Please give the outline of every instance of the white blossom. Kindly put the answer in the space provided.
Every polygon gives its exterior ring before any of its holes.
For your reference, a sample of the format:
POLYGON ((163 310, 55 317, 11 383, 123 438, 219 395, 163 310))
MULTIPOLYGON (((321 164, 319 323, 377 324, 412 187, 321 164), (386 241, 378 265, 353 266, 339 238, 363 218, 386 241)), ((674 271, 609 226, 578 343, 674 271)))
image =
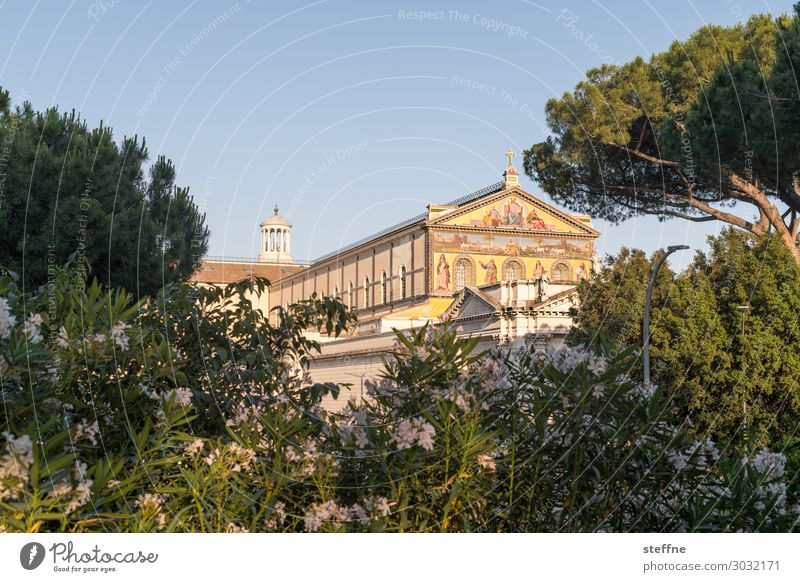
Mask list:
POLYGON ((100 431, 99 423, 96 420, 90 424, 86 423, 77 423, 75 429, 75 439, 78 440, 86 439, 94 445, 98 444, 97 437, 100 431))
POLYGON ((400 450, 407 449, 417 445, 428 451, 433 450, 434 446, 433 439, 436 433, 435 428, 423 418, 416 418, 412 419, 405 419, 400 422, 397 428, 392 435, 392 439, 400 450))
POLYGON ((364 506, 371 514, 385 517, 389 515, 393 504, 389 502, 387 498, 380 496, 369 496, 362 501, 364 506))
POLYGON ((183 407, 191 406, 192 402, 192 391, 187 388, 174 388, 166 392, 165 397, 166 401, 174 400, 174 403, 183 407))
POLYGON ((221 460, 224 460, 224 468, 233 472, 238 472, 249 469, 251 464, 256 459, 256 453, 251 449, 244 447, 234 442, 228 445, 226 453, 223 455, 219 448, 214 449, 203 461, 210 466, 221 460))
POLYGON ((488 454, 484 454, 478 455, 477 459, 477 463, 483 468, 493 472, 496 470, 496 465, 494 459, 492 455, 487 453, 488 454))
POLYGON ((606 368, 606 359, 601 356, 593 356, 588 358, 587 369, 595 375, 600 375, 604 373, 606 368))
POLYGON ((144 493, 139 495, 135 503, 138 508, 144 513, 159 514, 161 511, 163 502, 163 498, 161 495, 154 493, 144 493))
POLYGON ((267 521, 267 526, 268 530, 275 530, 285 522, 286 516, 286 504, 278 500, 273 506, 271 514, 267 521))
POLYGON ((316 532, 326 522, 330 521, 339 524, 343 521, 347 520, 348 516, 344 509, 338 506, 336 502, 331 499, 321 504, 312 504, 306 512, 304 516, 304 524, 306 532, 316 532))
POLYGON ((64 326, 61 326, 58 333, 56 340, 57 345, 63 349, 68 349, 70 345, 69 338, 66 330, 64 326))
POLYGON ((772 452, 767 449, 760 449, 752 460, 753 467, 767 478, 778 478, 783 476, 785 471, 786 457, 781 453, 772 452))
POLYGON ((87 504, 91 498, 91 488, 93 484, 93 480, 81 479, 81 481, 74 487, 71 498, 65 504, 63 509, 65 513, 71 513, 87 504))
POLYGON ((120 320, 112 327, 111 336, 112 340, 122 351, 126 351, 129 347, 129 339, 125 332, 125 331, 129 326, 120 320))
POLYGON ((193 457, 199 455, 202 451, 204 447, 204 443, 201 439, 197 439, 185 446, 184 450, 188 455, 193 457))
POLYGON ((16 317, 11 312, 10 306, 6 298, 0 296, 0 339, 7 339, 10 335, 11 331, 16 324, 16 317))
POLYGON ((43 322, 43 317, 39 314, 31 314, 25 322, 24 327, 24 332, 30 343, 38 343, 42 341, 43 337, 41 333, 41 325, 43 322))
POLYGON ((16 438, 10 432, 4 432, 0 433, 6 440, 5 452, 0 457, 0 500, 11 499, 17 499, 29 477, 29 470, 34 461, 32 440, 27 434, 16 438))
POLYGON ((680 471, 686 467, 688 461, 688 457, 680 451, 670 451, 666 457, 668 462, 674 466, 676 470, 680 471))

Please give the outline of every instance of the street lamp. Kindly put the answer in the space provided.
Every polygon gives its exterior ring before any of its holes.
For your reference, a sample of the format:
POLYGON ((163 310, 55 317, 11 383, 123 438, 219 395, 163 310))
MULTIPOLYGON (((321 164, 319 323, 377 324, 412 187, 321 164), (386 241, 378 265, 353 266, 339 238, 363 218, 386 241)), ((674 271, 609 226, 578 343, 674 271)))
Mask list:
MULTIPOLYGON (((741 327, 742 341, 744 341, 745 325, 745 318, 751 306, 747 305, 739 305, 735 307, 741 314, 741 327)), ((743 408, 743 426, 746 431, 747 427, 747 401, 745 396, 742 406, 743 408)))
POLYGON ((670 254, 676 251, 689 249, 691 247, 684 245, 668 246, 666 251, 656 262, 651 273, 646 293, 643 326, 643 367, 644 385, 649 387, 650 381, 649 341, 649 324, 651 308, 652 293, 656 278, 657 272, 670 254))
POLYGON ((749 305, 740 305, 735 308, 740 311, 742 317, 741 320, 741 332, 743 336, 745 329, 745 317, 750 307, 749 305))

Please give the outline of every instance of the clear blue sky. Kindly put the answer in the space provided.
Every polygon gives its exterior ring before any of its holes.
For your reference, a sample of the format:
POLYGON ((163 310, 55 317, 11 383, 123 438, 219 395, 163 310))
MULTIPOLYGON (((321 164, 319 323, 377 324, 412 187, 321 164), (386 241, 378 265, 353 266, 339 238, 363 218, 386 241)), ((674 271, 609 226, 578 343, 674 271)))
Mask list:
MULTIPOLYGON (((2 1, 0 8, 5 34, 0 37, 0 82, 18 103, 24 95, 37 108, 78 109, 91 125, 102 120, 114 127, 118 138, 135 133, 146 137, 152 159, 161 153, 176 162, 180 185, 188 185, 207 214, 212 234, 210 255, 253 256, 258 252, 257 224, 277 204, 294 225, 293 251, 297 259, 310 259, 423 211, 427 202, 442 203, 499 180, 509 146, 518 152, 547 136, 542 114, 546 100, 572 88, 589 67, 659 52, 705 23, 732 24, 754 12, 788 12, 792 3, 735 0, 614 2, 509 0, 505 2, 363 2, 332 0, 288 2, 137 2, 126 0, 75 0, 71 2, 2 1)), ((614 253, 622 245, 648 249, 682 242, 697 248, 720 226, 640 218, 615 227, 599 221, 601 253, 614 253)), ((522 187, 547 199, 529 178, 522 176, 522 187)))

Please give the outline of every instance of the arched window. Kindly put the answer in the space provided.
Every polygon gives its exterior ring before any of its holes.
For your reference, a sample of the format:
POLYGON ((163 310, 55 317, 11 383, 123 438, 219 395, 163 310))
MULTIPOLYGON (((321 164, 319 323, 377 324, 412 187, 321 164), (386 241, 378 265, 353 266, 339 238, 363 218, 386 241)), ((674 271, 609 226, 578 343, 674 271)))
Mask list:
POLYGON ((564 263, 555 263, 551 269, 551 281, 568 281, 570 278, 570 273, 569 266, 564 263))
POLYGON ((460 258, 455 262, 454 277, 454 291, 460 291, 471 283, 472 277, 472 265, 468 259, 464 258, 460 258))
POLYGON ((511 260, 506 263, 505 267, 505 271, 504 275, 506 280, 511 281, 516 281, 521 277, 522 273, 522 266, 518 261, 511 260))
POLYGON ((388 304, 388 291, 387 276, 384 270, 381 275, 381 298, 382 304, 388 304))
POLYGON ((369 277, 365 277, 364 280, 364 308, 369 307, 369 303, 370 281, 369 277))
POLYGON ((354 287, 352 282, 351 280, 348 284, 348 307, 353 308, 357 307, 356 306, 354 302, 355 297, 354 292, 354 287))
POLYGON ((407 291, 406 286, 406 268, 403 264, 400 269, 399 275, 400 279, 400 287, 401 299, 405 299, 407 291))

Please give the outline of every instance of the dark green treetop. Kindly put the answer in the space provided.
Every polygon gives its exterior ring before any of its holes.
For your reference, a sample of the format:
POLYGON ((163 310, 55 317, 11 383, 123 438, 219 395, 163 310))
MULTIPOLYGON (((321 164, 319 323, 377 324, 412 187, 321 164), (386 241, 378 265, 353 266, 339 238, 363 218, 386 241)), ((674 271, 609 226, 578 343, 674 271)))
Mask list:
POLYGON ((37 113, 28 102, 11 110, 7 91, 0 92, 0 265, 20 274, 25 287, 34 288, 47 282, 53 268, 67 263, 108 285, 124 287, 138 297, 155 294, 165 283, 188 280, 207 250, 209 233, 204 216, 186 189, 175 186, 175 168, 169 160, 160 156, 146 172, 148 154, 144 139, 125 137, 117 144, 110 128, 102 124, 92 129, 75 112, 61 113, 56 107, 37 113))
POLYGON ((547 121, 554 135, 525 151, 525 172, 560 204, 616 223, 641 213, 700 222, 718 220, 761 236, 774 231, 799 264, 800 254, 797 245, 800 222, 800 89, 796 80, 800 65, 800 17, 755 15, 746 22, 729 27, 709 25, 647 60, 640 57, 620 66, 607 65, 587 71, 586 79, 559 99, 551 99, 546 106, 547 121))

